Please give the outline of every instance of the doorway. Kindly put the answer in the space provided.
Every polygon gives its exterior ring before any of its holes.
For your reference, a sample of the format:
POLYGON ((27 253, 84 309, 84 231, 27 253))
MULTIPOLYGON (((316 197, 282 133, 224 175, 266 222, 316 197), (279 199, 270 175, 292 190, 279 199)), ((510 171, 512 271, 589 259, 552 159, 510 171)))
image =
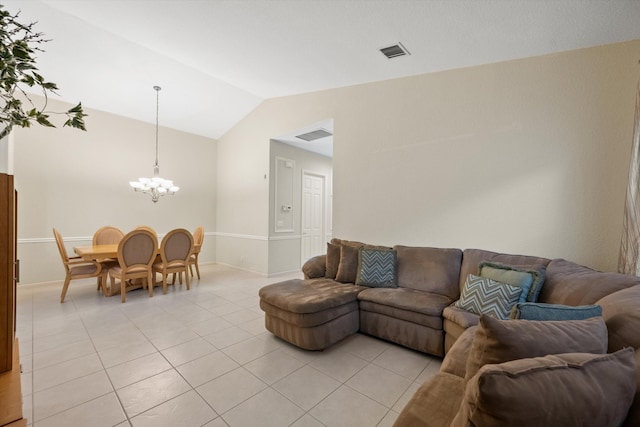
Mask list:
POLYGON ((324 243, 325 233, 325 201, 326 183, 327 179, 326 175, 304 170, 302 172, 302 190, 301 229, 302 233, 301 244, 301 264, 312 257, 318 255, 325 253, 325 247, 324 243))

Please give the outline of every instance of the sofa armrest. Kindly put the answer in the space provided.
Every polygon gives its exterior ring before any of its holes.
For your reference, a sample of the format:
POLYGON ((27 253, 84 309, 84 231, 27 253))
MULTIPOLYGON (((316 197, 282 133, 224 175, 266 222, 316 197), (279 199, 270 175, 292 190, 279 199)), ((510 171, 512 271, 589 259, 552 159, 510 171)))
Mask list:
POLYGON ((305 279, 308 279, 325 277, 326 263, 326 255, 318 255, 307 260, 302 267, 302 271, 304 274, 305 279))
POLYGON ((459 409, 464 394, 465 384, 463 378, 444 372, 439 372, 438 374, 420 386, 412 397, 402 410, 400 414, 394 423, 392 427, 449 427, 459 409))
POLYGON ((597 302, 602 308, 602 315, 608 330, 608 352, 614 352, 623 348, 630 346, 636 349, 640 349, 640 335, 638 331, 640 327, 640 292, 640 286, 635 286, 609 294, 597 302))
POLYGON ((472 326, 464 331, 458 338, 447 353, 443 361, 440 371, 445 372, 464 378, 466 374, 466 370, 467 360, 471 350, 475 336, 477 326, 472 326))

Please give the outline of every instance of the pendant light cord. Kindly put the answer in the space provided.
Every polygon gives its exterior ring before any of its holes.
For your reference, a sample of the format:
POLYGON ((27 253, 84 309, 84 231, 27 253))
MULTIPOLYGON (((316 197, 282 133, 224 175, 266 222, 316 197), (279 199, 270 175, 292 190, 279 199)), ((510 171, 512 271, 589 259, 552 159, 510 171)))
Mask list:
POLYGON ((154 173, 152 178, 141 178, 137 181, 130 181, 129 183, 130 187, 137 191, 150 195, 153 202, 156 203, 162 195, 173 195, 181 189, 174 184, 172 180, 164 179, 160 177, 159 170, 158 154, 159 148, 159 92, 162 88, 158 86, 153 86, 153 88, 156 92, 156 113, 155 158, 154 173))
POLYGON ((157 96, 156 103, 156 138, 155 136, 156 142, 156 149, 155 168, 159 168, 158 159, 158 140, 159 130, 158 132, 159 124, 159 92, 162 88, 158 86, 153 86, 154 90, 156 90, 156 98, 157 96))

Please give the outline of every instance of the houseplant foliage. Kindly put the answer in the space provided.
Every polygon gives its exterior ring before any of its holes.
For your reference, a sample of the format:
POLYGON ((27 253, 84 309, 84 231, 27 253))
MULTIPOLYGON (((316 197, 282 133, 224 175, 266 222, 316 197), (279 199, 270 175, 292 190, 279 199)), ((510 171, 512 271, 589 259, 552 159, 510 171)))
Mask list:
POLYGON ((49 119, 51 114, 62 114, 68 116, 63 126, 85 130, 84 114, 81 103, 65 112, 54 112, 46 110, 48 97, 50 93, 56 94, 57 85, 51 82, 47 82, 35 66, 36 59, 35 52, 45 52, 40 46, 48 41, 43 34, 34 31, 35 22, 27 24, 21 24, 18 20, 20 13, 12 14, 7 11, 0 5, 0 100, 3 104, 0 111, 0 138, 7 136, 11 131, 13 126, 28 127, 33 123, 49 127, 55 127, 49 119), (27 88, 40 88, 45 99, 44 106, 37 107, 26 92, 27 88))

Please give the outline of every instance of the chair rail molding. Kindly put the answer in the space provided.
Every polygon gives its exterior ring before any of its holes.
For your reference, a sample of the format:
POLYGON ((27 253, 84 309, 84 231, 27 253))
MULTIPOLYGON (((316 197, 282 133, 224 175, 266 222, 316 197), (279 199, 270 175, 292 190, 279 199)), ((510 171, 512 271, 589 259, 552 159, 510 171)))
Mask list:
MULTIPOLYGON (((300 239, 302 236, 298 234, 273 236, 264 236, 252 235, 237 233, 215 232, 205 232, 205 236, 220 237, 228 237, 241 239, 265 241, 292 240, 300 239)), ((20 238, 17 240, 18 244, 32 244, 51 243, 55 243, 55 239, 52 237, 38 237, 36 238, 20 238)), ((92 241, 93 235, 87 236, 64 237, 64 242, 81 242, 92 241)), ((158 233, 158 238, 160 239, 164 237, 166 233, 162 234, 158 233)))

